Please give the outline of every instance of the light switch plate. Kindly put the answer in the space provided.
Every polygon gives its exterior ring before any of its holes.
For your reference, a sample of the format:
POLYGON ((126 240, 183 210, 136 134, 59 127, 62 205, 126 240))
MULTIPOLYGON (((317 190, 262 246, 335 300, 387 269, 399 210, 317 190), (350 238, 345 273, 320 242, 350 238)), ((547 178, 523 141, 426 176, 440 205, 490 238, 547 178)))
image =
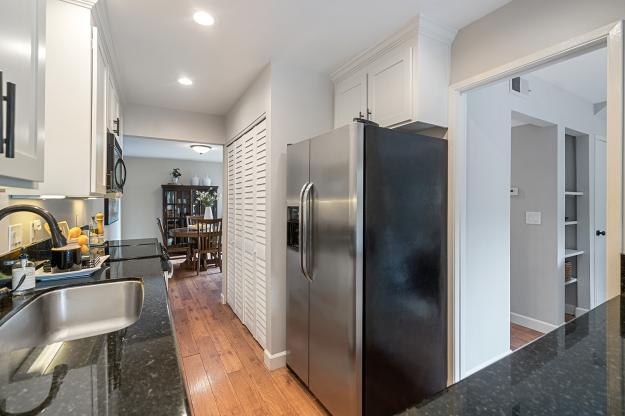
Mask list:
POLYGON ((36 219, 30 222, 30 230, 29 234, 30 238, 30 243, 33 243, 36 239, 37 233, 41 231, 42 229, 42 224, 40 219, 36 219))
POLYGON ((526 224, 535 225, 540 225, 541 223, 541 212, 536 212, 526 211, 526 224))
POLYGON ((8 241, 9 249, 12 250, 19 247, 23 246, 22 237, 22 224, 16 224, 8 226, 8 241))

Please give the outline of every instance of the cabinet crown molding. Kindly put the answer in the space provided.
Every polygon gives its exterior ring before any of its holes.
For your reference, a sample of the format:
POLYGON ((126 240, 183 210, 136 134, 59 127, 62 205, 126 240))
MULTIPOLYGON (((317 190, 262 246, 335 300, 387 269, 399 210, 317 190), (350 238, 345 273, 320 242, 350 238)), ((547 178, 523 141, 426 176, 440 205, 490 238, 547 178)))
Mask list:
POLYGON ((398 31, 394 34, 356 56, 338 68, 330 74, 332 80, 335 82, 352 74, 374 61, 399 45, 419 37, 423 36, 451 45, 457 33, 457 30, 440 24, 425 16, 421 15, 417 15, 398 31))
POLYGON ((67 3, 72 4, 90 9, 94 7, 98 0, 60 0, 67 3))

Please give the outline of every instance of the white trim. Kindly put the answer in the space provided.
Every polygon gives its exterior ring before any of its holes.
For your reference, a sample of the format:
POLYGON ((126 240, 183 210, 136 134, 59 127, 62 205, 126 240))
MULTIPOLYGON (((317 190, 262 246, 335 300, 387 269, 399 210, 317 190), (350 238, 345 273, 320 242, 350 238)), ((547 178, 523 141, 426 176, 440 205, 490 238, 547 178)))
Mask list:
POLYGON ((500 354, 485 362, 471 369, 466 372, 465 378, 478 371, 504 358, 514 352, 511 350, 509 350, 505 352, 500 354))
POLYGON ((61 0, 61 1, 90 9, 94 7, 98 0, 61 0))
POLYGON ((565 304, 565 313, 570 315, 574 315, 575 317, 576 310, 576 306, 568 304, 565 304))
POLYGON ((558 325, 554 325, 547 322, 542 321, 523 315, 512 312, 510 314, 510 319, 511 323, 514 323, 534 330, 545 334, 552 331, 558 327, 558 325))
POLYGON ((422 15, 418 15, 413 18, 397 32, 358 55, 348 61, 330 74, 332 81, 335 82, 357 72, 369 64, 398 46, 418 36, 422 35, 441 42, 451 45, 457 33, 457 30, 440 24, 422 15))
POLYGON ((264 351, 264 361, 265 367, 271 371, 281 368, 286 366, 286 359, 287 351, 282 351, 275 354, 271 354, 266 348, 264 351))
POLYGON ((575 310, 575 317, 578 317, 584 314, 589 312, 589 310, 584 308, 576 307, 575 310))
POLYGON ((454 305, 450 305, 450 316, 454 318, 449 329, 449 337, 453 343, 453 356, 449 366, 455 373, 449 378, 455 382, 484 366, 484 364, 461 375, 461 361, 464 349, 462 343, 466 330, 461 321, 463 282, 462 275, 465 263, 466 243, 465 239, 466 221, 466 93, 470 90, 529 72, 541 66, 554 63, 586 52, 607 42, 608 56, 608 139, 608 155, 607 194, 612 196, 607 202, 607 215, 606 219, 608 232, 606 240, 607 263, 606 274, 609 278, 606 287, 606 300, 620 293, 620 259, 625 224, 623 220, 623 207, 625 203, 623 199, 623 124, 624 95, 623 76, 623 21, 618 21, 593 31, 511 62, 454 84, 449 89, 450 104, 448 139, 450 143, 450 162, 449 205, 450 212, 453 216, 453 223, 449 225, 450 234, 449 238, 453 243, 453 260, 450 264, 449 274, 453 277, 453 287, 449 288, 453 292, 454 305))
POLYGON ((220 301, 222 305, 226 305, 227 304, 226 297, 223 292, 220 295, 220 301))
MULTIPOLYGON (((234 135, 231 139, 226 139, 227 141, 223 147, 228 147, 263 121, 267 119, 267 112, 264 112, 261 114, 249 124, 245 127, 238 133, 234 135)), ((269 127, 267 125, 267 130, 269 127)))

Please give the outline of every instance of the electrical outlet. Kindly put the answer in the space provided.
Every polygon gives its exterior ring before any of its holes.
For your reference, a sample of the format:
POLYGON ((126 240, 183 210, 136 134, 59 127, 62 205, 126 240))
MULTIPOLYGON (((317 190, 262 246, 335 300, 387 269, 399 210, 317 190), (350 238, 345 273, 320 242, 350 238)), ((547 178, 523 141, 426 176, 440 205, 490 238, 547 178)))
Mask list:
POLYGON ((30 238, 30 243, 31 243, 35 242, 37 235, 42 229, 42 225, 41 220, 37 219, 34 220, 30 222, 30 235, 29 233, 30 238))
POLYGON ((22 224, 15 224, 8 227, 8 243, 10 251, 23 245, 22 236, 22 224))

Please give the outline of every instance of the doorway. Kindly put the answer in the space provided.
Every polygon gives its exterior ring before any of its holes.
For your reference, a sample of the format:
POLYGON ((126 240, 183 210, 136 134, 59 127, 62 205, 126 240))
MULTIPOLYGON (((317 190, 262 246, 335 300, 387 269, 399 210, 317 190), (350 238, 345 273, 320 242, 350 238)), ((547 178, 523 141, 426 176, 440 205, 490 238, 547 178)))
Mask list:
MULTIPOLYGON (((565 181, 565 135, 587 136, 588 149, 588 187, 594 190, 596 179, 595 139, 602 134, 606 138, 606 161, 603 167, 606 173, 606 235, 596 236, 605 238, 605 255, 596 253, 596 240, 588 236, 589 249, 584 254, 587 259, 589 274, 604 273, 597 285, 589 285, 585 295, 575 291, 574 314, 583 313, 582 297, 587 296, 589 308, 618 293, 618 268, 622 229, 621 220, 621 196, 622 88, 612 88, 622 86, 622 68, 619 60, 609 58, 622 52, 622 39, 615 37, 606 40, 611 28, 600 36, 595 31, 587 40, 579 39, 579 50, 571 49, 571 43, 533 56, 515 67, 509 66, 464 83, 452 86, 452 111, 458 121, 451 126, 449 137, 454 143, 453 217, 454 253, 453 334, 454 360, 452 380, 457 381, 510 353, 511 295, 510 272, 511 268, 510 193, 511 127, 513 111, 539 119, 547 119, 557 126, 557 165, 556 224, 551 231, 557 236, 557 255, 552 258, 557 272, 547 278, 555 286, 557 277, 558 292, 551 309, 557 311, 557 317, 549 324, 556 326, 565 323, 567 308, 565 261, 572 253, 566 250, 579 248, 566 246, 566 228, 574 225, 565 225, 567 191, 565 181), (532 80, 531 73, 576 57, 605 48, 607 80, 611 86, 604 103, 592 102, 588 118, 596 118, 603 110, 604 132, 582 125, 583 118, 544 98, 532 109, 530 96, 541 96, 542 84, 539 76, 532 80), (476 116, 470 109, 476 105, 485 105, 488 110, 476 116), (555 117, 546 117, 537 110, 553 110, 555 117), (518 102, 513 109, 505 100, 518 102)), ((605 231, 595 220, 595 202, 590 192, 586 195, 588 208, 585 232, 605 231)), ((530 214, 530 222, 535 220, 534 211, 527 210, 530 214)))

